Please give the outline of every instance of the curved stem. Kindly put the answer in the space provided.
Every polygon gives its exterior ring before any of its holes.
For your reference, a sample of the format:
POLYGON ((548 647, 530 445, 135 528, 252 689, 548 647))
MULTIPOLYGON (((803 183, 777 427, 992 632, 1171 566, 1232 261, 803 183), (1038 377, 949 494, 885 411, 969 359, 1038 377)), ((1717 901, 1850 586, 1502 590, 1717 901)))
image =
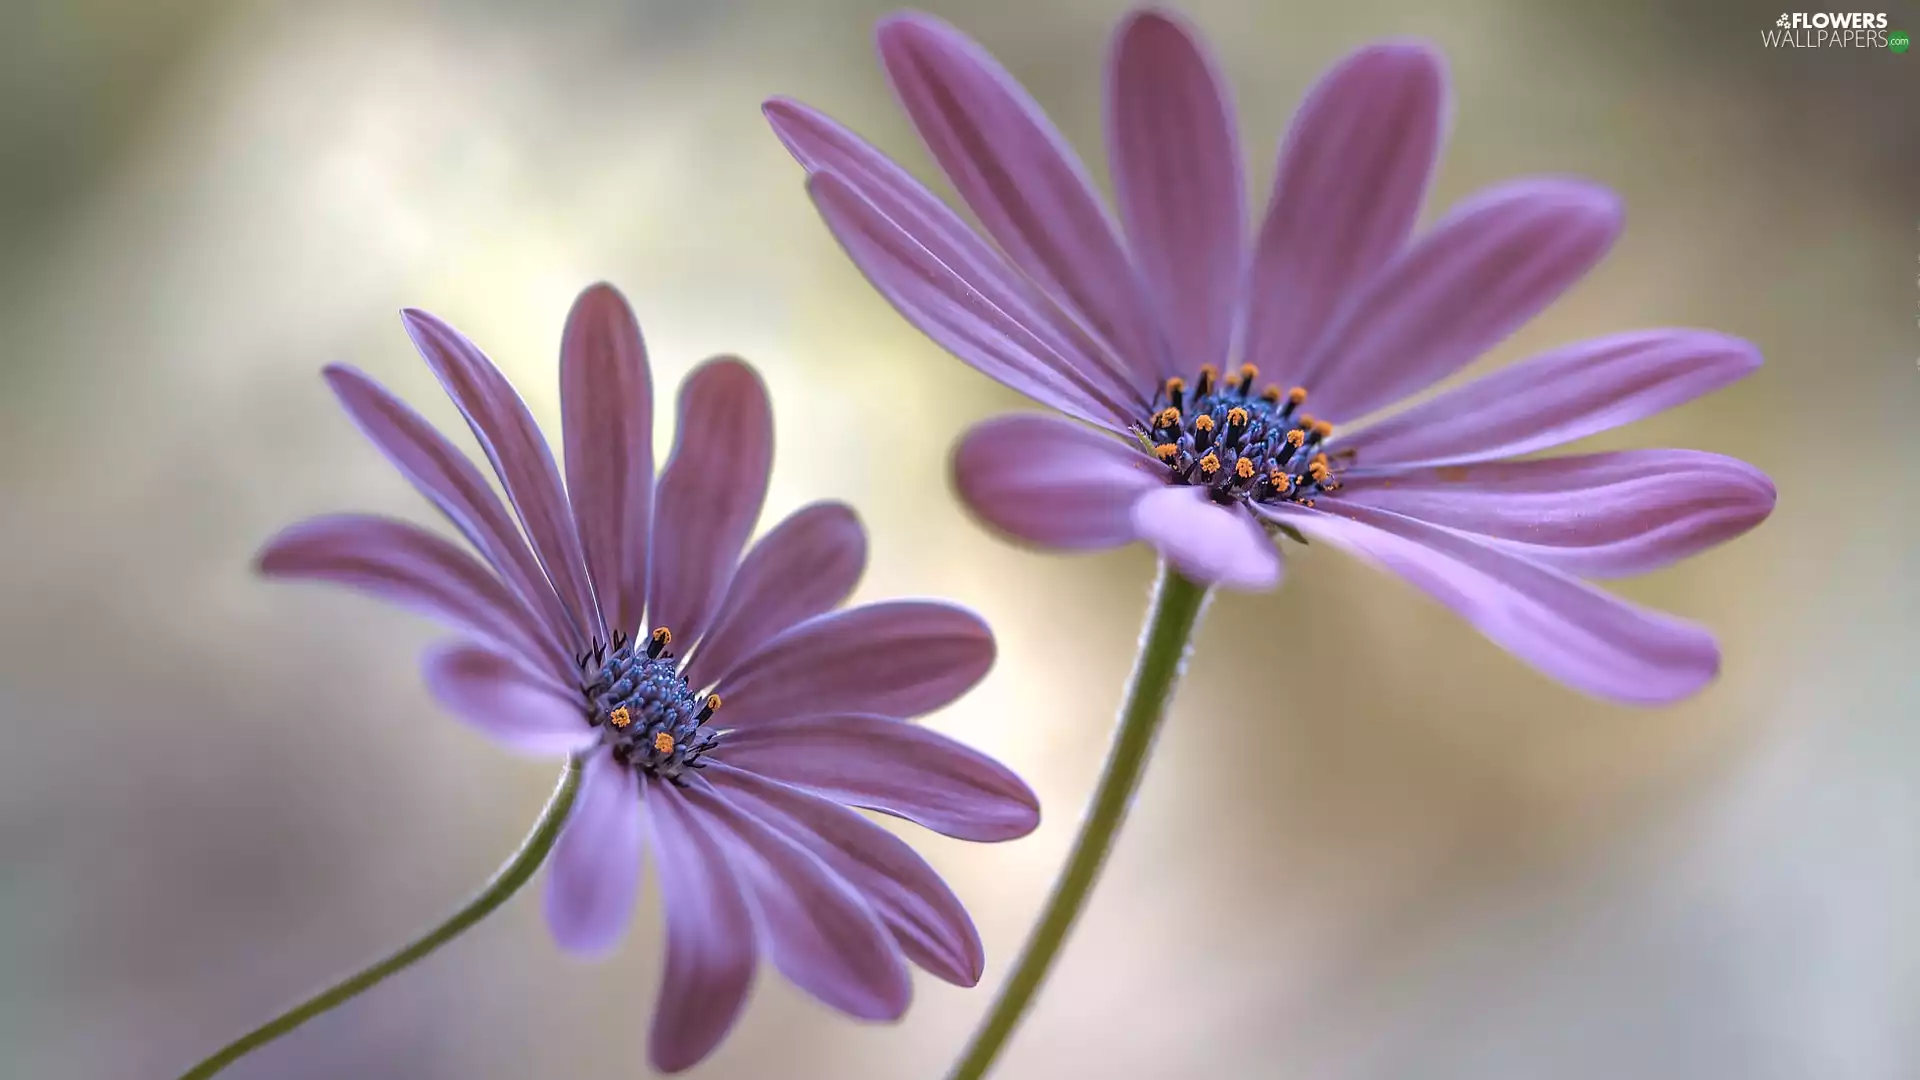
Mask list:
POLYGON ((302 1002, 240 1037, 185 1073, 180 1080, 206 1080, 254 1050, 286 1034, 310 1020, 342 1004, 426 957, 498 908, 530 879, 552 848, 574 800, 580 778, 579 763, 569 761, 552 796, 523 845, 472 900, 441 923, 403 947, 302 1002))
POLYGON ((1207 589, 1163 565, 1112 743, 1088 812, 1042 914, 996 1001, 950 1075, 950 1080, 979 1080, 987 1074, 1039 989, 1086 902, 1135 794, 1154 740, 1168 709, 1208 596, 1207 589))

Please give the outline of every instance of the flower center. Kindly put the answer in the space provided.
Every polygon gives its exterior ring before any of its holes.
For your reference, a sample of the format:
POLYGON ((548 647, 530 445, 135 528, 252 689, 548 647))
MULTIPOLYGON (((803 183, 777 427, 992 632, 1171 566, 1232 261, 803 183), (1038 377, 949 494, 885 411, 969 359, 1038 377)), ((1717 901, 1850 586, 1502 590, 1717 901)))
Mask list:
POLYGON ((1132 430, 1145 448, 1167 466, 1172 483, 1206 487, 1216 502, 1296 503, 1311 507, 1315 495, 1338 490, 1333 461, 1322 448, 1333 427, 1299 410, 1308 392, 1299 386, 1285 392, 1272 383, 1256 395, 1257 368, 1251 364, 1241 367, 1238 378, 1220 379, 1213 365, 1203 365, 1192 387, 1179 377, 1168 379, 1154 399, 1155 413, 1132 430))
POLYGON ((599 729, 615 761, 677 782, 685 769, 702 767, 704 755, 719 744, 720 734, 706 724, 722 702, 717 694, 697 700, 670 649, 673 634, 665 627, 654 630, 645 646, 639 649, 620 632, 615 633, 610 654, 603 644, 576 658, 583 672, 593 672, 592 681, 582 684, 589 724, 599 729))

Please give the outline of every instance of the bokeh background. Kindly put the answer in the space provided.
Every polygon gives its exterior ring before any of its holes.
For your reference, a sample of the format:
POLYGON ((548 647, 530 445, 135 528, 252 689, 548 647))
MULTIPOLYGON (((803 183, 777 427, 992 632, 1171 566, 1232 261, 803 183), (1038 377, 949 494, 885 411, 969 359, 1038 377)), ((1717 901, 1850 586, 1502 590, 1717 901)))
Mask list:
MULTIPOLYGON (((974 910, 992 954, 985 987, 969 993, 924 978, 903 1024, 866 1028, 829 1015, 767 972, 741 1027, 699 1077, 935 1077, 989 1001, 1061 856, 1097 768, 1153 567, 1142 551, 1060 560, 1005 547, 968 520, 947 493, 944 453, 968 422, 1022 403, 935 350, 870 292, 818 222, 756 106, 781 91, 828 109, 929 174, 871 59, 866 0, 540 3, 6 0, 0 56, 0 1076, 65 1080, 165 1078, 283 1003, 439 918, 515 846, 553 781, 435 714, 413 666, 433 627, 354 596, 252 578, 256 545, 297 516, 352 507, 434 519, 335 408, 316 371, 354 361, 466 436, 397 324, 402 305, 434 309, 486 346, 553 425, 558 328, 575 291, 605 277, 633 297, 663 386, 722 350, 757 361, 773 389, 781 444, 769 515, 821 496, 856 501, 874 537, 863 597, 945 594, 977 607, 998 627, 1003 655, 983 689, 929 722, 1013 763, 1043 795, 1049 816, 1032 838, 993 848, 915 837, 974 910)), ((1288 114, 1314 73, 1369 36, 1423 34, 1450 53, 1459 107, 1429 214, 1477 186, 1524 171, 1582 172, 1625 193, 1630 230, 1603 269, 1487 361, 1633 325, 1701 324, 1751 337, 1769 357, 1760 376, 1597 445, 1686 445, 1745 456, 1779 481, 1779 512, 1753 536, 1623 590, 1718 628, 1727 654, 1721 682, 1682 707, 1640 713, 1583 699, 1529 672, 1405 586, 1325 549, 1296 550, 1284 590, 1215 604, 1175 716, 1103 887, 999 1076, 1318 1080, 1903 1080, 1920 1074, 1920 681, 1913 472, 1920 370, 1920 149, 1910 109, 1920 56, 1763 50, 1775 10, 1754 4, 1198 0, 1185 6, 1224 58, 1259 187, 1288 114)), ((429 962, 234 1068, 235 1079, 637 1077, 660 958, 652 892, 626 948, 599 966, 559 956, 525 897, 429 962)), ((1102 52, 1121 3, 958 0, 933 5, 996 51, 1105 174, 1098 142, 1102 52)))

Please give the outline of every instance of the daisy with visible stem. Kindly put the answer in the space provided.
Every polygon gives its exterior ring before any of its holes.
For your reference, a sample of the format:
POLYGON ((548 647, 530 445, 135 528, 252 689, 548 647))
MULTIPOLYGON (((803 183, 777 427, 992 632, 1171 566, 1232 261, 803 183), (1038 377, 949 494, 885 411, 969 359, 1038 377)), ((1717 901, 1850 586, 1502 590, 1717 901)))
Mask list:
POLYGON ((581 956, 607 953, 630 923, 647 851, 666 903, 665 973, 649 1036, 649 1058, 660 1071, 680 1071, 707 1057, 740 1015, 761 956, 818 1001, 860 1020, 896 1020, 909 1004, 908 960, 943 980, 971 987, 983 972, 982 944, 962 904, 911 847, 851 807, 881 811, 963 840, 1000 841, 1027 835, 1039 822, 1034 794, 1006 768, 953 740, 904 721, 950 704, 986 675, 995 655, 991 632, 973 613, 946 603, 896 600, 838 611, 865 568, 865 532, 848 506, 821 502, 794 512, 749 548, 772 463, 771 409, 757 374, 732 358, 702 364, 681 387, 675 453, 654 480, 651 377, 638 327, 623 297, 604 284, 583 292, 567 320, 560 365, 566 483, 528 409, 498 369, 468 340, 428 313, 407 311, 406 329, 467 420, 506 493, 511 515, 476 467, 416 413, 362 373, 335 366, 325 376, 353 420, 481 556, 406 522, 357 514, 318 518, 288 528, 260 556, 264 574, 344 585, 438 618, 465 635, 425 658, 425 678, 439 703, 504 749, 568 760, 559 789, 523 847, 473 901, 417 940, 252 1031, 186 1073, 188 1080, 206 1076, 418 961, 498 907, 549 860, 544 912, 556 943, 581 956))
POLYGON ((1744 532, 1770 514, 1776 493, 1766 476, 1741 461, 1699 451, 1647 450, 1522 459, 1675 406, 1748 375, 1761 361, 1748 343, 1705 330, 1647 330, 1569 345, 1384 415, 1380 412, 1456 373, 1572 287, 1608 250, 1622 223, 1617 197, 1593 183, 1559 177, 1510 181, 1468 197, 1421 235, 1412 233, 1448 121, 1442 60, 1422 44, 1391 42, 1364 47, 1334 66, 1308 93, 1283 143, 1263 220, 1250 230, 1234 110, 1207 51, 1177 17, 1149 10, 1128 16, 1115 36, 1107 78, 1107 144, 1119 212, 1117 228, 1073 152, 1021 87, 976 44, 935 18, 905 13, 880 23, 879 57, 912 124, 983 230, 979 232, 888 158, 821 113, 786 98, 765 105, 773 129, 809 173, 808 188, 824 220, 860 270, 904 317, 967 364, 1062 414, 989 419, 964 435, 953 458, 956 487, 975 514, 1010 537, 1049 550, 1097 550, 1145 541, 1164 563, 1110 756, 1084 824, 1027 947, 953 1076, 977 1078, 989 1069, 1054 960, 1098 873, 1140 776, 1210 588, 1272 589, 1283 573, 1277 535, 1324 540, 1389 570, 1439 600, 1514 655, 1576 690, 1632 705, 1666 704, 1698 691, 1718 673, 1719 649, 1706 629, 1616 598, 1582 580, 1652 571, 1744 532))

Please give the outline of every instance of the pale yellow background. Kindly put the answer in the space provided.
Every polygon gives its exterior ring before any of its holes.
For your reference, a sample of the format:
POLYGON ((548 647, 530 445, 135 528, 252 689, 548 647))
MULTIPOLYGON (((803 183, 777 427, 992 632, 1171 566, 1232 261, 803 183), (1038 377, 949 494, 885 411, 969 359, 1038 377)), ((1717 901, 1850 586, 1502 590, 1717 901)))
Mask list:
MULTIPOLYGON (((864 1028, 827 1013, 770 975, 703 1078, 935 1077, 987 1003, 1040 900, 1091 785, 1153 567, 1143 551, 1062 560, 1005 547, 972 524, 947 494, 944 453, 969 421, 1022 404, 930 346, 872 293, 831 242, 756 107, 776 91, 803 96, 928 171, 869 54, 873 3, 238 3, 11 0, 0 41, 0 1075, 27 1078, 164 1078, 296 994, 403 938, 459 901, 514 845, 542 802, 553 770, 505 758, 436 712, 414 671, 430 625, 347 594, 257 582, 247 564, 260 541, 300 515, 350 508, 432 517, 339 413, 316 374, 327 361, 356 362, 449 425, 458 422, 400 331, 397 308, 429 307, 489 348, 552 426, 559 323, 576 289, 607 277, 634 298, 664 389, 704 355, 733 350, 759 364, 774 392, 780 448, 770 510, 837 496, 861 506, 874 541, 863 597, 945 594, 987 614, 1003 649, 985 686, 931 723, 1008 760, 1043 794, 1047 821, 1030 840, 988 848, 914 835, 975 911, 991 953, 986 988, 966 993, 926 979, 904 1024, 864 1028)), ((1712 448, 1756 461, 1780 483, 1780 511, 1760 532, 1626 591, 1716 627, 1726 647, 1724 679, 1681 708, 1639 713, 1583 699, 1536 676, 1399 583, 1319 548, 1295 556, 1280 594, 1218 602, 1130 829, 1067 957, 1000 1076, 1314 1080, 1898 1080, 1920 1074, 1920 749, 1913 549, 1920 151, 1909 109, 1920 56, 1762 50, 1759 5, 1216 1, 1190 5, 1231 74, 1257 182, 1302 88, 1345 49, 1381 33, 1429 35, 1451 55, 1460 107, 1431 208, 1519 171, 1575 171, 1617 186, 1630 204, 1630 231, 1603 269, 1491 360, 1633 325, 1709 325, 1756 340, 1769 366, 1739 387, 1603 441, 1712 448)), ((557 954, 529 897, 403 978, 235 1068, 235 1079, 637 1077, 660 961, 652 892, 625 949, 596 967, 557 954)), ((1015 70, 1097 164, 1102 51, 1120 4, 959 0, 941 5, 1015 70)))

